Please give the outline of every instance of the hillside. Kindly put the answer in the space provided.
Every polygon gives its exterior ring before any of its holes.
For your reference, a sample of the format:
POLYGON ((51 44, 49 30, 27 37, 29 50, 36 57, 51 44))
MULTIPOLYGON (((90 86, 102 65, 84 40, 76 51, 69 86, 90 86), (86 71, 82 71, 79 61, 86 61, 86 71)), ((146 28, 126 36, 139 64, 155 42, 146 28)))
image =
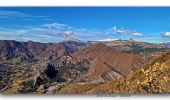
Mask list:
MULTIPOLYGON (((154 43, 150 43, 146 42, 136 41, 132 39, 128 39, 130 40, 122 40, 106 41, 99 41, 94 43, 102 43, 112 48, 117 51, 121 51, 127 53, 133 53, 131 54, 139 55, 143 57, 143 59, 147 60, 154 59, 154 58, 159 56, 164 52, 168 51, 169 48, 166 45, 154 43)), ((92 43, 94 42, 89 42, 92 43)))
POLYGON ((37 57, 49 58, 52 57, 61 57, 65 55, 68 55, 78 50, 78 48, 64 45, 65 44, 59 43, 42 43, 29 41, 27 42, 20 42, 12 40, 1 40, 0 43, 0 59, 7 60, 15 58, 26 59, 26 60, 31 59, 37 57))
POLYGON ((124 41, 125 44, 128 44, 129 48, 131 46, 133 47, 130 49, 126 49, 126 45, 121 44, 123 40, 119 41, 118 39, 116 43, 111 42, 93 43, 84 43, 84 42, 72 39, 71 39, 58 43, 42 43, 30 41, 26 42, 19 42, 11 40, 5 40, 0 41, 0 59, 1 57, 0 66, 0 81, 1 83, 0 88, 2 93, 101 93, 112 93, 119 92, 117 89, 122 88, 121 90, 127 91, 125 87, 129 89, 128 85, 135 90, 135 84, 126 85, 126 82, 131 80, 131 78, 134 74, 139 76, 141 75, 136 73, 147 63, 151 60, 145 59, 143 55, 147 56, 148 54, 159 53, 160 56, 167 49, 159 45, 137 43, 136 41, 129 41, 131 42, 124 41), (152 51, 148 53, 141 51, 148 48, 161 48, 161 50, 152 51), (136 46, 141 48, 135 50, 140 52, 134 53, 125 50, 133 50, 136 46), (112 47, 116 44, 119 44, 114 47, 112 47), (119 47, 123 48, 120 51, 119 47))
POLYGON ((91 93, 169 93, 170 87, 170 51, 157 58, 140 70, 134 73, 132 73, 126 78, 122 79, 118 81, 113 81, 100 86, 96 87, 89 91, 91 93), (111 87, 113 88, 108 88, 111 87))
POLYGON ((90 67, 88 75, 85 78, 84 76, 84 80, 89 81, 97 82, 108 81, 110 80, 119 78, 127 75, 130 71, 134 71, 140 68, 141 68, 144 63, 144 61, 142 58, 142 57, 131 54, 115 51, 111 48, 107 46, 106 45, 101 43, 97 43, 79 51, 73 54, 72 55, 73 59, 73 63, 76 62, 78 62, 84 60, 84 59, 89 61, 90 63, 90 67))
POLYGON ((29 51, 28 50, 26 47, 26 45, 25 47, 22 43, 12 40, 1 40, 0 43, 0 59, 6 59, 7 60, 8 59, 20 57, 25 57, 32 58, 33 56, 33 54, 29 51))
POLYGON ((79 84, 75 85, 71 85, 56 92, 57 93, 75 93, 82 94, 80 93, 91 94, 118 94, 123 93, 127 94, 131 93, 129 94, 152 93, 169 93, 170 87, 170 51, 157 58, 148 64, 143 68, 133 73, 132 73, 126 77, 119 80, 115 80, 105 83, 91 84, 81 85, 79 84), (86 87, 86 89, 83 88, 86 87))

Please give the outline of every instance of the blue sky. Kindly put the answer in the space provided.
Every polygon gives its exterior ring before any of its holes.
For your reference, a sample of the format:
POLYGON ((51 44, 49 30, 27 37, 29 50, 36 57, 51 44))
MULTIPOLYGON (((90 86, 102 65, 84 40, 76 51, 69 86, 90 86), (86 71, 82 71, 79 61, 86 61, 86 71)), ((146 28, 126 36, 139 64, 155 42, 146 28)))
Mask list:
POLYGON ((132 38, 139 41, 153 42, 156 43, 162 42, 166 42, 170 41, 170 7, 0 7, 0 40, 8 40, 27 41, 29 40, 41 42, 58 42, 68 38, 77 38, 84 41, 94 40, 113 39, 127 39, 132 38))

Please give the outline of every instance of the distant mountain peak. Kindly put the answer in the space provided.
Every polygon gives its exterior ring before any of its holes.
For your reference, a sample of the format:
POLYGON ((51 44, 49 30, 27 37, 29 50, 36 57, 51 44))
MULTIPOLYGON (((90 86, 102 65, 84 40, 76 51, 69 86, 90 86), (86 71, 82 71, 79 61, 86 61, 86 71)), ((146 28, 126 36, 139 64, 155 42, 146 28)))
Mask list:
POLYGON ((131 42, 135 42, 135 40, 131 38, 129 38, 128 41, 131 42))

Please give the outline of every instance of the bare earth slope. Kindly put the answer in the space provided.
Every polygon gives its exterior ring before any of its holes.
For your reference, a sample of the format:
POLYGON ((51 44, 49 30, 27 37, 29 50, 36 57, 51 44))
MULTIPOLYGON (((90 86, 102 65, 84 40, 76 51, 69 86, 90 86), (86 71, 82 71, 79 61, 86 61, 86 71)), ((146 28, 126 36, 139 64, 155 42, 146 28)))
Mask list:
POLYGON ((143 68, 140 69, 142 70, 139 70, 133 73, 131 73, 126 77, 119 80, 115 80, 105 83, 91 84, 79 85, 72 85, 59 91, 56 93, 76 93, 83 94, 81 93, 94 94, 118 94, 116 93, 121 94, 119 93, 128 94, 153 93, 170 93, 170 55, 170 51, 157 58, 148 64, 143 68), (83 88, 86 87, 86 89, 83 88))
POLYGON ((123 76, 125 76, 131 71, 137 70, 137 69, 141 68, 144 63, 144 60, 139 56, 133 55, 135 54, 131 54, 115 51, 111 48, 101 43, 97 43, 99 44, 95 44, 88 47, 73 54, 72 57, 74 58, 73 62, 77 62, 85 59, 90 61, 90 69, 88 74, 85 78, 84 76, 84 80, 89 81, 109 81, 115 78, 115 79, 119 78, 123 76), (111 78, 112 77, 114 78, 111 78))

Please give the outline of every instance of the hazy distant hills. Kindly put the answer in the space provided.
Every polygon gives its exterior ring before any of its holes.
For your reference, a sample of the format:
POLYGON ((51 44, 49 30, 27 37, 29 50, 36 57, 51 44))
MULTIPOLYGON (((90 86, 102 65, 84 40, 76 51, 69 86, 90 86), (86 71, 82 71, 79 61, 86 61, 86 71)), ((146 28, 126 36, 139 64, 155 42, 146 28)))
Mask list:
POLYGON ((161 45, 165 46, 169 48, 170 48, 170 42, 166 42, 168 43, 161 43, 161 45))
POLYGON ((6 93, 32 93, 30 92, 46 93, 51 91, 54 93, 62 92, 59 90, 67 84, 73 86, 77 84, 82 85, 92 85, 102 83, 106 83, 114 80, 118 80, 128 76, 132 72, 139 70, 146 64, 150 61, 160 56, 169 50, 166 46, 160 44, 156 44, 131 40, 124 40, 102 41, 94 41, 84 42, 77 39, 71 38, 58 43, 42 43, 30 41, 26 42, 20 42, 12 40, 0 40, 0 82, 2 83, 0 86, 1 92, 6 93))

